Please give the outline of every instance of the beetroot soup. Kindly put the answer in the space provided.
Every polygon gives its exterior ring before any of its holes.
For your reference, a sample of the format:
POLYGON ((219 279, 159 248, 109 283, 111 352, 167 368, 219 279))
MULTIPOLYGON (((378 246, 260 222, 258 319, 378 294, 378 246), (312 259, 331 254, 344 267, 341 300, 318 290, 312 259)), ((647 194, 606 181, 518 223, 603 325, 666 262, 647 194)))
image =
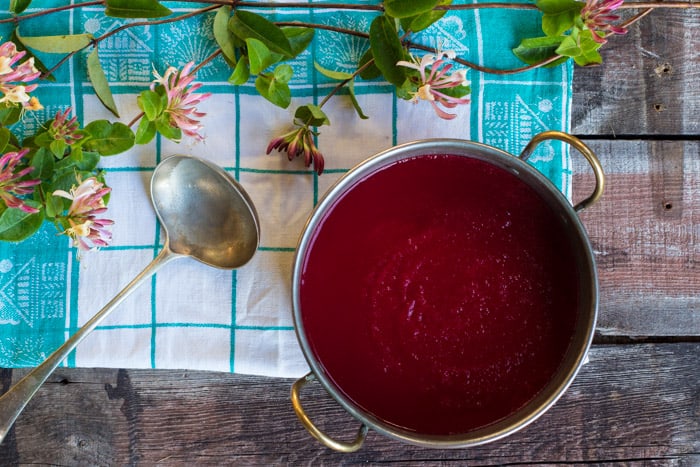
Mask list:
POLYGON ((328 209, 314 233, 303 260, 299 294, 302 320, 311 351, 330 380, 353 404, 389 424, 416 433, 443 435, 462 433, 497 422, 525 405, 541 391, 556 372, 569 345, 576 324, 579 283, 571 244, 563 220, 534 190, 509 171, 472 157, 438 154, 411 157, 388 165, 360 180, 328 209))

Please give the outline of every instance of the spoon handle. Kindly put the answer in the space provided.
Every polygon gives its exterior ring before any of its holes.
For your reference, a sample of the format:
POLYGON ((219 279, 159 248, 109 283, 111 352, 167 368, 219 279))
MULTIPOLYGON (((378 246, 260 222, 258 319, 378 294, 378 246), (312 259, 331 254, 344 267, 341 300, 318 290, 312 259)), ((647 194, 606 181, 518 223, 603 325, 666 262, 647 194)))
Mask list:
POLYGON ((27 374, 4 394, 0 398, 0 442, 1 444, 16 419, 29 401, 54 370, 87 335, 99 325, 108 315, 114 309, 132 292, 140 285, 154 274, 165 264, 171 260, 182 256, 171 251, 167 244, 148 266, 128 284, 108 303, 88 321, 60 347, 56 350, 43 362, 27 374))

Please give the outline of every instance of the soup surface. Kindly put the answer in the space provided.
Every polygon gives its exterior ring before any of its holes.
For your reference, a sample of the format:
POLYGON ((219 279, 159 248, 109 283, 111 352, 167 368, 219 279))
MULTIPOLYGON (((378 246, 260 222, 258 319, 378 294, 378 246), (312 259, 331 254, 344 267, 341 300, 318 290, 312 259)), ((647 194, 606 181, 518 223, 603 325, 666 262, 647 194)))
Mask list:
POLYGON ((325 213, 303 259, 300 289, 301 318, 311 351, 335 386, 359 407, 392 425, 417 433, 442 435, 464 433, 502 419, 527 403, 548 383, 558 367, 573 335, 578 297, 578 280, 572 249, 560 217, 550 209, 534 191, 510 172, 474 158, 437 154, 409 158, 386 167, 360 180, 325 213))

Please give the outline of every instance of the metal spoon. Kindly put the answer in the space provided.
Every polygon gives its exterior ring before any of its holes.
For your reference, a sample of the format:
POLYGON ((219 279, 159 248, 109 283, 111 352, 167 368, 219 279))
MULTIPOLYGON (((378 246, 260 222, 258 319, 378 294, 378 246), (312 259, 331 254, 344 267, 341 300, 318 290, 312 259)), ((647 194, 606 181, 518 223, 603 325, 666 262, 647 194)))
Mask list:
POLYGON ((151 198, 157 215, 165 231, 164 247, 154 260, 103 308, 42 363, 26 375, 0 398, 0 443, 4 439, 14 422, 28 402, 53 371, 92 330, 135 289, 171 260, 189 256, 207 265, 223 269, 234 269, 247 263, 256 251, 259 243, 259 224, 257 214, 251 201, 241 186, 221 168, 203 160, 186 156, 171 156, 157 166, 151 180, 151 198))

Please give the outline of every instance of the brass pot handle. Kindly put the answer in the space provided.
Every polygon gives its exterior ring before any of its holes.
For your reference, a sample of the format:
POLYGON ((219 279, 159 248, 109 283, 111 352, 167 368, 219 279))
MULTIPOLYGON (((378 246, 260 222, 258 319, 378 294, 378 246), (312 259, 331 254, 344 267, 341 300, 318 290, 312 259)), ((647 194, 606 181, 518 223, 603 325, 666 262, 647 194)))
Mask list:
POLYGON ((596 183, 593 193, 588 197, 574 206, 574 210, 579 212, 595 203, 602 196, 605 185, 605 175, 601 163, 593 151, 579 139, 569 134, 558 131, 545 131, 534 136, 523 150, 519 157, 521 160, 527 160, 537 146, 542 142, 549 139, 554 139, 565 142, 578 150, 587 160, 591 166, 595 175, 596 183))
POLYGON ((366 437, 369 428, 363 423, 357 433, 355 440, 349 443, 338 441, 323 433, 310 419, 305 412, 301 404, 300 397, 300 393, 303 387, 307 384, 316 380, 316 376, 312 373, 309 373, 298 380, 292 385, 291 394, 291 399, 294 410, 298 418, 309 433, 326 446, 337 451, 348 453, 356 451, 362 446, 366 437))

